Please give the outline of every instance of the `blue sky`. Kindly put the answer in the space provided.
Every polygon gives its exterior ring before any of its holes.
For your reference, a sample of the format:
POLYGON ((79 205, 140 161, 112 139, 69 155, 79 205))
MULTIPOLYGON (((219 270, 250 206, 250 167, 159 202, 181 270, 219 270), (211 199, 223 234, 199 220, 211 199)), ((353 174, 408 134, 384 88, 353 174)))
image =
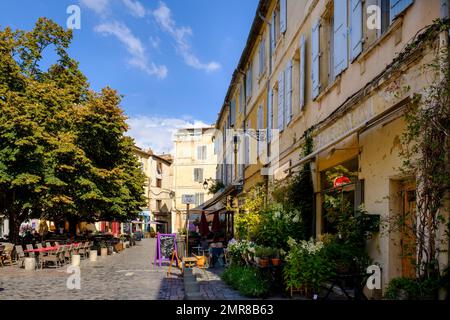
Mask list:
POLYGON ((38 18, 44 16, 52 19, 64 27, 69 16, 66 12, 68 6, 74 4, 81 8, 81 30, 74 30, 74 37, 70 50, 71 56, 80 62, 80 68, 88 78, 93 89, 97 91, 108 84, 124 95, 122 105, 129 119, 130 129, 129 134, 133 136, 139 146, 146 148, 151 147, 157 152, 171 152, 171 134, 178 128, 188 126, 200 126, 213 123, 222 104, 233 71, 236 66, 247 37, 257 5, 258 0, 139 0, 21 0, 17 1, 0 1, 0 28, 9 27, 30 30, 38 18))

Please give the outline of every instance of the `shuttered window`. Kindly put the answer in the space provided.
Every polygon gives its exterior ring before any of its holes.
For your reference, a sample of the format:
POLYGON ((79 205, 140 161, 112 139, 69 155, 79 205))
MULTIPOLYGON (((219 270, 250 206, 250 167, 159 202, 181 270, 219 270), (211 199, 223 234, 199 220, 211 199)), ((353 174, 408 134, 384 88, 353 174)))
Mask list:
POLYGON ((305 61, 306 57, 305 50, 305 37, 303 34, 300 39, 300 51, 299 78, 299 102, 300 110, 302 110, 305 105, 305 77, 306 73, 305 66, 305 61))
POLYGON ((312 92, 312 98, 315 99, 319 95, 320 89, 319 69, 320 61, 319 31, 320 23, 318 19, 313 25, 312 29, 311 44, 312 59, 311 70, 312 92))
POLYGON ((206 156, 207 146, 198 146, 197 149, 197 159, 200 160, 206 160, 206 156))
POLYGON ((267 136, 268 142, 270 141, 271 137, 271 132, 273 120, 273 90, 271 87, 268 91, 267 104, 267 136))
POLYGON ((363 11, 362 0, 350 0, 350 35, 349 33, 350 39, 350 58, 352 62, 362 51, 363 41, 363 11))
POLYGON ((278 129, 281 131, 279 132, 283 131, 284 127, 284 121, 285 101, 285 97, 284 76, 284 71, 279 72, 278 83, 278 108, 277 112, 278 122, 278 129))
POLYGON ((240 88, 239 99, 239 112, 242 113, 244 112, 244 107, 245 101, 244 96, 244 85, 242 81, 240 88))
POLYGON ((245 139, 245 165, 249 165, 250 157, 250 136, 248 132, 249 132, 250 126, 250 121, 247 121, 245 139))
POLYGON ((258 107, 257 116, 257 138, 258 136, 257 143, 257 151, 258 155, 261 155, 263 148, 263 142, 264 144, 263 138, 264 120, 263 107, 261 106, 258 107))
POLYGON ((236 102, 234 98, 230 101, 230 126, 234 126, 235 125, 236 117, 236 102))
POLYGON ((411 0, 390 0, 390 20, 391 22, 407 8, 415 1, 411 0))
POLYGON ((276 41, 276 10, 273 11, 272 15, 270 29, 270 37, 271 53, 272 55, 275 51, 276 41))
POLYGON ((196 206, 198 206, 204 203, 204 193, 195 193, 195 202, 196 206))
POLYGON ((265 42, 266 44, 265 37, 263 36, 260 43, 259 52, 259 76, 261 76, 265 71, 266 61, 265 57, 266 51, 265 53, 266 47, 265 42))
POLYGON ((280 32, 282 33, 286 32, 287 24, 287 0, 280 0, 280 32))
POLYGON ((203 168, 194 168, 194 181, 197 182, 203 182, 203 168))
POLYGON ((340 74, 344 70, 347 68, 348 60, 348 55, 347 24, 347 9, 346 0, 343 4, 341 0, 335 0, 334 3, 333 30, 333 78, 340 74))
POLYGON ((285 76, 286 89, 285 114, 285 125, 287 126, 290 122, 292 119, 292 95, 293 91, 292 82, 292 71, 293 65, 292 60, 289 60, 289 61, 286 67, 285 76))
POLYGON ((247 100, 251 97, 252 93, 252 66, 250 63, 248 70, 247 69, 246 80, 246 98, 247 100))

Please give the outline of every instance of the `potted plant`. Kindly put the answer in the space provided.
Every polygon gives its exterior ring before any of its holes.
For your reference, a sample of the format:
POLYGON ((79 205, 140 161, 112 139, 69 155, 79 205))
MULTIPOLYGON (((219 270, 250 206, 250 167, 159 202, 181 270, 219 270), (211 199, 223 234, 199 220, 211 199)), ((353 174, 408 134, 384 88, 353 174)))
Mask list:
POLYGON ((272 248, 271 251, 271 262, 273 266, 279 266, 281 262, 280 258, 279 257, 279 253, 277 249, 276 248, 272 248))
POLYGON ((255 251, 255 256, 258 257, 258 260, 255 259, 259 265, 259 266, 263 267, 267 267, 269 264, 270 248, 260 247, 258 247, 255 251))

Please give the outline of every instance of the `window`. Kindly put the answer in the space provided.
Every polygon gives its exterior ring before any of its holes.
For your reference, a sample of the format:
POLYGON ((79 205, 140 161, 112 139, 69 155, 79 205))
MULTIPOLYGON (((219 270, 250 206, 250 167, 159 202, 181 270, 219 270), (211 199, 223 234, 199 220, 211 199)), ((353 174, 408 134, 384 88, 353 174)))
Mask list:
POLYGON ((162 164, 161 162, 157 162, 157 172, 158 174, 162 174, 163 173, 162 164))
POLYGON ((413 2, 413 0, 367 0, 365 3, 364 17, 364 21, 369 21, 376 26, 372 28, 368 28, 367 24, 363 24, 364 28, 365 41, 363 45, 366 49, 369 47, 387 31, 391 23, 407 9, 413 2))
POLYGON ((362 0, 332 1, 323 16, 313 24, 312 31, 312 95, 313 99, 317 97, 321 90, 327 87, 340 74, 348 67, 348 64, 354 61, 362 51, 363 43, 363 4, 362 0))
POLYGON ((194 168, 194 181, 196 182, 203 183, 203 168, 194 168))
POLYGON ((320 81, 319 77, 320 67, 320 44, 319 46, 320 39, 320 35, 319 31, 320 27, 320 21, 316 20, 312 27, 311 36, 311 43, 312 61, 311 70, 312 92, 312 98, 315 99, 319 95, 320 89, 320 81))
POLYGON ((264 119, 263 106, 259 106, 258 108, 257 115, 257 138, 258 136, 257 143, 257 152, 258 156, 260 156, 263 150, 263 145, 265 140, 262 138, 264 137, 262 133, 263 133, 264 125, 264 119))
POLYGON ((230 102, 230 125, 232 128, 235 124, 236 116, 236 101, 233 97, 230 102))
POLYGON ((261 76, 264 74, 266 65, 266 58, 265 60, 266 52, 266 43, 265 36, 263 35, 260 43, 258 55, 259 57, 259 76, 261 76))
POLYGON ((389 16, 390 18, 390 22, 391 22, 405 11, 414 1, 412 0, 390 0, 390 6, 389 8, 390 12, 389 16))
POLYGON ((279 14, 279 7, 277 7, 272 14, 270 29, 270 47, 272 56, 274 54, 277 41, 278 37, 277 36, 277 17, 279 14))
POLYGON ((245 141, 245 164, 246 166, 250 164, 250 134, 248 133, 251 128, 250 129, 251 124, 250 120, 247 120, 246 128, 245 141))
POLYGON ((267 138, 268 142, 270 142, 271 136, 271 131, 273 127, 273 89, 271 88, 269 88, 267 100, 267 138))
POLYGON ((280 30, 280 33, 284 33, 286 32, 287 24, 287 0, 280 0, 279 4, 280 8, 280 22, 279 26, 280 30))
POLYGON ((280 132, 283 131, 284 127, 284 122, 285 102, 285 83, 284 85, 285 76, 284 71, 279 72, 278 81, 278 107, 277 111, 278 125, 278 129, 280 132))
POLYGON ((252 64, 250 64, 247 71, 246 76, 246 97, 247 101, 249 100, 252 94, 252 64))
POLYGON ((271 23, 270 37, 271 47, 271 51, 272 55, 275 51, 276 45, 280 38, 281 34, 285 33, 287 25, 287 15, 286 4, 287 6, 286 0, 279 0, 276 7, 272 14, 271 23))
POLYGON ((302 110, 305 105, 305 88, 306 78, 305 61, 306 57, 305 48, 305 37, 306 36, 302 35, 300 41, 300 45, 299 49, 300 53, 299 74, 299 102, 300 110, 302 110))
POLYGON ((162 186, 162 179, 158 179, 157 177, 156 182, 156 186, 157 188, 161 188, 162 186))
POLYGON ((285 125, 287 126, 290 122, 292 119, 292 95, 293 91, 292 82, 292 70, 293 66, 292 61, 290 59, 286 67, 285 74, 285 88, 286 92, 285 93, 286 97, 285 106, 285 125))
POLYGON ((203 145, 201 146, 197 146, 197 160, 206 160, 207 156, 207 146, 203 145))
POLYGON ((244 112, 245 99, 243 98, 245 97, 244 92, 244 83, 242 82, 240 87, 239 96, 239 111, 240 113, 244 112))
POLYGON ((162 205, 162 200, 156 200, 156 209, 157 211, 161 211, 162 205))
POLYGON ((196 193, 195 196, 195 205, 198 206, 204 203, 204 193, 196 193))

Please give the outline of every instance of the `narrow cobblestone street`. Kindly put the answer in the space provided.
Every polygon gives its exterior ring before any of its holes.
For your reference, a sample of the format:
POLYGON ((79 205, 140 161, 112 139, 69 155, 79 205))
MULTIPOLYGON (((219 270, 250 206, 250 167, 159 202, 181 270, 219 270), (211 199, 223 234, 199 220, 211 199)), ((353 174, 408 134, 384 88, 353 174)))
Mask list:
POLYGON ((31 271, 20 270, 16 265, 0 268, 0 300, 9 299, 107 299, 122 300, 141 299, 169 299, 180 300, 184 298, 184 293, 182 279, 177 276, 181 273, 175 267, 170 278, 166 277, 168 266, 153 266, 153 260, 155 249, 155 239, 144 239, 135 246, 119 253, 103 258, 99 257, 95 263, 85 259, 81 263, 81 289, 67 289, 66 283, 69 276, 66 265, 60 268, 31 271))

